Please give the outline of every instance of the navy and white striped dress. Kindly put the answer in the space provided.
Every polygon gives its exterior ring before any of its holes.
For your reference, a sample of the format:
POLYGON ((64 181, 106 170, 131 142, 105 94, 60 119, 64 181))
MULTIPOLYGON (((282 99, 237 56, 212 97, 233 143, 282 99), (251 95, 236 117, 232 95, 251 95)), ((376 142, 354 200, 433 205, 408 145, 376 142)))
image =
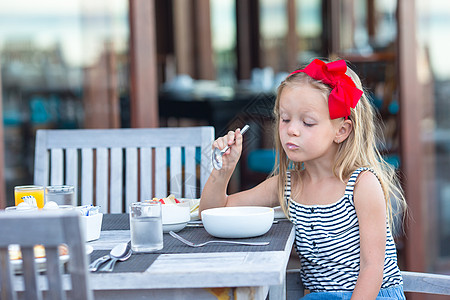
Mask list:
MULTIPOLYGON (((359 168, 352 174, 346 187, 344 196, 335 203, 324 205, 303 205, 290 200, 291 184, 290 174, 288 171, 285 192, 285 199, 288 203, 290 218, 296 229, 295 246, 301 261, 301 277, 305 288, 315 292, 332 291, 346 292, 354 289, 360 269, 360 247, 359 226, 353 199, 353 193, 357 177, 363 170, 373 170, 366 168, 359 168)), ((397 263, 396 247, 387 222, 387 235, 382 288, 387 288, 404 284, 397 263)))

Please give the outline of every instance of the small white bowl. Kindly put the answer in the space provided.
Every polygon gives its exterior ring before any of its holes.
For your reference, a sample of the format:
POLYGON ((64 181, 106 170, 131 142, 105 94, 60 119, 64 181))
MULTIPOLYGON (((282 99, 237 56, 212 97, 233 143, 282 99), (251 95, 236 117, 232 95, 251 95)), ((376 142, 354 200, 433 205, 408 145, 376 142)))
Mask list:
POLYGON ((216 237, 225 238, 247 238, 259 236, 267 233, 273 224, 274 216, 274 212, 273 208, 256 206, 240 206, 236 207, 223 207, 204 210, 201 214, 204 227, 209 234, 216 237))
POLYGON ((85 240, 86 242, 95 240, 99 239, 101 230, 103 215, 102 213, 98 213, 90 216, 81 216, 81 225, 85 233, 85 240))
POLYGON ((162 216, 163 232, 168 233, 166 232, 172 231, 177 232, 183 229, 187 224, 190 220, 190 201, 187 199, 180 199, 180 203, 174 204, 161 204, 162 210, 162 216))

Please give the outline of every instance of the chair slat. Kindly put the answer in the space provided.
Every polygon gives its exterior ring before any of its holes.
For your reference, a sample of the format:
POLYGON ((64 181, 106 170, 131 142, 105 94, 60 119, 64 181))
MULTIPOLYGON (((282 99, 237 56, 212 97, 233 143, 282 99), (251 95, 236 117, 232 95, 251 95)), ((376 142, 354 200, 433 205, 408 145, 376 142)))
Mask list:
POLYGON ((167 159, 166 148, 156 148, 155 151, 155 197, 162 198, 167 196, 167 159))
POLYGON ((45 246, 46 258, 46 271, 48 279, 48 288, 49 286, 48 296, 50 299, 57 300, 61 299, 62 300, 66 299, 64 290, 62 289, 61 266, 59 259, 59 252, 57 246, 45 246))
POLYGON ((107 214, 108 208, 108 149, 102 147, 96 149, 96 205, 100 207, 100 211, 107 214))
POLYGON ((47 145, 48 134, 47 136, 48 131, 44 130, 38 130, 36 134, 35 156, 34 177, 34 184, 42 186, 46 186, 49 185, 49 153, 47 145))
POLYGON ((123 195, 122 193, 123 189, 123 152, 121 148, 111 148, 111 155, 110 162, 111 166, 110 179, 110 200, 109 213, 121 213, 123 206, 122 207, 123 195))
POLYGON ((11 270, 9 254, 8 247, 2 247, 0 250, 0 279, 1 277, 0 284, 0 299, 8 299, 15 300, 17 299, 16 294, 11 287, 13 286, 12 281, 12 270, 11 270))
POLYGON ((405 292, 414 292, 434 294, 445 295, 450 295, 450 275, 414 272, 402 271, 403 283, 405 292))
POLYGON ((213 167, 212 166, 211 158, 212 152, 212 144, 214 140, 214 131, 211 131, 203 127, 201 135, 202 135, 201 142, 201 152, 200 175, 200 192, 202 191, 205 184, 211 173, 213 167))
POLYGON ((57 130, 39 130, 47 133, 46 145, 47 149, 54 148, 76 148, 95 147, 93 148, 104 147, 108 148, 113 145, 118 148, 133 147, 164 147, 173 146, 200 145, 206 137, 210 147, 214 137, 214 128, 209 126, 202 127, 164 128, 144 128, 114 129, 79 129, 57 130))
POLYGON ((26 300, 38 300, 42 299, 42 293, 38 290, 35 260, 34 255, 34 248, 29 246, 21 246, 22 258, 22 268, 24 276, 25 290, 24 295, 26 300))
POLYGON ((63 150, 61 149, 51 149, 51 161, 50 184, 53 185, 62 185, 63 183, 63 167, 64 169, 63 160, 63 150))
POLYGON ((137 190, 138 192, 138 169, 137 148, 126 148, 126 163, 125 170, 126 174, 125 187, 125 203, 124 212, 128 212, 129 207, 130 203, 138 201, 137 190))
POLYGON ((74 188, 74 193, 75 205, 78 205, 78 188, 77 190, 78 184, 78 150, 75 148, 68 148, 70 149, 66 149, 66 158, 65 156, 66 163, 65 174, 66 178, 65 183, 67 185, 72 185, 76 188, 74 188))
POLYGON ((140 151, 140 201, 151 199, 153 197, 152 192, 152 148, 141 148, 140 151))
POLYGON ((81 205, 88 205, 93 203, 93 183, 94 185, 93 178, 93 150, 88 148, 83 148, 81 151, 82 162, 81 169, 81 205))
POLYGON ((182 172, 181 147, 170 147, 170 176, 169 180, 170 184, 170 189, 169 193, 174 195, 175 197, 180 198, 181 198, 182 194, 182 172))
POLYGON ((184 190, 185 192, 184 197, 187 198, 195 198, 196 196, 196 192, 197 188, 196 183, 196 160, 195 156, 196 152, 196 148, 194 147, 185 147, 185 171, 184 190))
POLYGON ((85 244, 77 241, 81 238, 81 225, 79 222, 79 216, 71 216, 70 218, 66 218, 63 220, 64 224, 63 226, 66 237, 74 237, 69 239, 67 243, 69 247, 70 255, 70 259, 68 265, 68 270, 71 275, 72 292, 70 297, 73 299, 87 299, 89 300, 93 298, 93 294, 88 280, 87 267, 87 257, 85 253, 85 244))

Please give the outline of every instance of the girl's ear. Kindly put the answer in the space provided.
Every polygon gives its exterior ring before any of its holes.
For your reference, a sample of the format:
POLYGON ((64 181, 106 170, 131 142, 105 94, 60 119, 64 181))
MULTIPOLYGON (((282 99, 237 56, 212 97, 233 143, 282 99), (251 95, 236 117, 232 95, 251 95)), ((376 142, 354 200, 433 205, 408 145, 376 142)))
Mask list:
POLYGON ((335 142, 338 144, 342 143, 349 135, 353 129, 353 124, 351 120, 347 119, 348 120, 344 120, 340 125, 336 134, 334 141, 335 142))

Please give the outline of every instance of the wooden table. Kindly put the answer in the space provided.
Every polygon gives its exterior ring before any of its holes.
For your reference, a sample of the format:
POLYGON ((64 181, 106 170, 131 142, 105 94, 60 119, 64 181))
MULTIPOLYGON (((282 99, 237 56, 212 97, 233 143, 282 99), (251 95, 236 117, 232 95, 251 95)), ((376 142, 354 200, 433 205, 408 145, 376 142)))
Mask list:
MULTIPOLYGON (((266 299, 268 292, 271 299, 286 299, 285 284, 286 269, 294 238, 294 230, 292 226, 287 228, 282 234, 286 235, 286 242, 282 251, 234 252, 196 253, 161 254, 144 272, 96 273, 90 273, 91 287, 94 291, 95 299, 140 299, 144 296, 153 299, 219 299, 220 295, 229 295, 238 299, 266 299)), ((130 230, 111 230, 102 232, 99 240, 88 242, 96 250, 109 250, 119 242, 126 242, 130 240, 130 230)))

